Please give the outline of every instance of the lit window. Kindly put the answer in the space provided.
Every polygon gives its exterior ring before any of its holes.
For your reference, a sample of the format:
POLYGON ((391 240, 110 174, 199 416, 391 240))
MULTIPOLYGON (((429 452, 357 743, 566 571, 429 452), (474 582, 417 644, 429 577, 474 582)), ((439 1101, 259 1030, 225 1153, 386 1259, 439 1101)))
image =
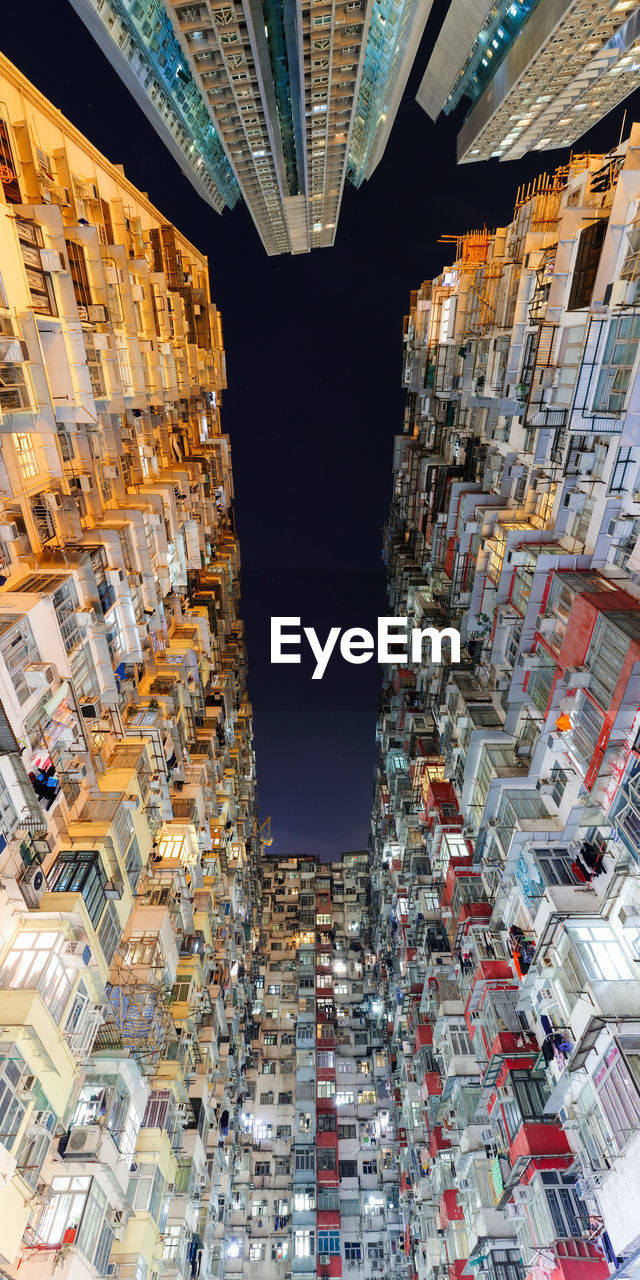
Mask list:
POLYGON ((13 435, 13 439, 23 480, 28 480, 37 476, 39 472, 36 456, 31 435, 27 433, 18 433, 13 435))

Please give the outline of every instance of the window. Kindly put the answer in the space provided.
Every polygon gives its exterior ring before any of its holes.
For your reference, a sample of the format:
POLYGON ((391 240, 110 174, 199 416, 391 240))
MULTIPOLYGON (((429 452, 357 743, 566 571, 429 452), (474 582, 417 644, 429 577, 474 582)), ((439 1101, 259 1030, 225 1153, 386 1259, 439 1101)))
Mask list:
POLYGON ((340 1250, 339 1231, 335 1229, 318 1230, 318 1254, 339 1254, 340 1250))
POLYGON ((280 984, 269 984, 267 990, 268 994, 273 995, 280 995, 280 984))
POLYGON ((112 901, 108 901, 98 929, 98 940, 102 951, 107 963, 111 964, 121 933, 121 928, 115 906, 112 901))
POLYGON ((358 1242, 345 1241, 345 1260, 349 1262, 360 1262, 362 1259, 362 1245, 358 1242))
POLYGON ((621 493, 628 489, 637 465, 635 456, 636 450, 629 448, 618 448, 616 459, 612 473, 609 488, 610 493, 621 493))
POLYGON ((77 305, 86 309, 90 306, 92 301, 90 291, 84 250, 82 246, 74 241, 65 240, 74 290, 77 305))
POLYGON ((338 1138, 341 1140, 352 1140, 356 1139, 357 1133, 357 1127, 355 1124, 343 1123, 338 1126, 338 1138))
POLYGON ((48 882, 50 891, 60 893, 79 893, 82 897, 92 924, 96 928, 104 910, 107 900, 104 886, 108 882, 99 854, 85 851, 64 851, 59 854, 48 875, 48 882))
POLYGON ((270 1141, 272 1134, 272 1125, 269 1123, 257 1123, 255 1129, 255 1137, 258 1142, 266 1141, 270 1141))
POLYGON ((276 1062, 272 1060, 270 1061, 263 1061, 262 1066, 262 1074, 269 1074, 276 1075, 276 1062))
POLYGON ((274 1096, 275 1096, 273 1091, 269 1091, 260 1093, 259 1100, 261 1105, 274 1105, 274 1096))
POLYGON ((587 653, 585 661, 591 673, 589 691, 602 710, 608 710, 622 670, 629 648, 629 639, 607 618, 600 616, 596 624, 587 653))
POLYGON ((76 1228, 82 1217, 87 1201, 92 1181, 90 1176, 70 1176, 68 1177, 54 1177, 51 1181, 52 1195, 44 1209, 38 1225, 38 1236, 41 1243, 46 1245, 62 1244, 66 1230, 73 1224, 76 1228))
POLYGON ((317 1115, 317 1126, 319 1132, 335 1132, 337 1123, 335 1114, 332 1112, 319 1112, 317 1115))
POLYGON ((283 1157, 276 1157, 275 1164, 275 1177, 288 1177, 290 1174, 290 1159, 283 1157))
POLYGON ((640 336, 640 315, 635 314, 630 316, 621 315, 613 319, 610 326, 604 353, 603 363, 598 379, 594 401, 594 410, 615 413, 623 411, 640 336))
POLYGON ((266 1241, 252 1241, 249 1246, 249 1260, 253 1262, 257 1262, 265 1260, 266 1256, 266 1241))
POLYGON ((293 1251, 294 1257, 313 1257, 315 1252, 315 1234, 313 1230, 305 1229, 296 1229, 293 1234, 293 1251))
POLYGON ((271 1260, 275 1262, 286 1260, 288 1258, 289 1248, 289 1244, 288 1240, 280 1240, 272 1241, 271 1248, 271 1260))
POLYGON ((51 1016, 56 1022, 60 1021, 69 1000, 76 972, 69 968, 67 962, 67 944, 63 934, 44 931, 24 931, 15 939, 3 963, 0 973, 0 990, 33 990, 39 993, 51 1016))
POLYGON ((339 1172, 340 1178, 356 1178, 358 1175, 358 1171, 357 1162, 354 1160, 339 1160, 339 1172))
POLYGON ((376 1094, 374 1090, 362 1090, 358 1092, 357 1098, 359 1106, 363 1104, 367 1105, 375 1103, 376 1099, 376 1094))
POLYGON ((366 1176, 377 1175, 377 1160, 364 1160, 362 1166, 362 1174, 366 1176))
POLYGON ((598 921, 569 927, 578 954, 588 980, 593 981, 623 981, 635 977, 631 965, 624 949, 617 939, 611 927, 605 922, 598 921))
POLYGON ((26 1113, 26 1105, 18 1097, 19 1086, 26 1067, 26 1063, 15 1045, 4 1042, 0 1045, 0 1143, 11 1152, 17 1134, 26 1113))
POLYGON ((374 1263, 380 1263, 384 1261, 384 1243, 381 1241, 367 1243, 367 1260, 374 1263))
POLYGON ((317 1151, 317 1166, 318 1170, 331 1171, 336 1171, 337 1151, 335 1147, 319 1147, 317 1151))
POLYGON ((264 1045, 269 1047, 276 1046, 278 1042, 278 1034, 274 1032, 268 1032, 264 1034, 263 1041, 264 1045))
POLYGON ((270 1161, 256 1161, 255 1168, 255 1175, 261 1177, 266 1177, 270 1176, 270 1161))
POLYGON ((317 1091, 316 1095, 318 1099, 323 1099, 335 1097, 336 1090, 335 1081, 317 1081, 317 1091))
POLYGON ((29 433, 17 433, 12 436, 23 480, 29 480, 35 478, 39 473, 40 469, 37 460, 32 437, 29 433))
POLYGON ((295 1153, 295 1167, 296 1171, 309 1171, 313 1172, 315 1169, 315 1152, 311 1149, 304 1149, 295 1153))
POLYGON ((4 119, 0 118, 0 180, 2 184, 6 203, 21 204, 21 196, 16 166, 14 159, 8 124, 4 119))
POLYGON ((580 233, 567 310, 572 311, 588 307, 592 296, 599 261, 608 224, 608 218, 600 218, 584 228, 580 233))
POLYGON ((276 1136, 278 1141, 286 1141, 290 1139, 292 1135, 292 1129, 290 1125, 278 1125, 277 1127, 276 1136))
POLYGON ((294 1195, 294 1211, 298 1212, 314 1210, 316 1206, 315 1193, 315 1186, 307 1186, 302 1188, 296 1188, 294 1195))
POLYGON ((278 1106, 287 1106, 292 1105, 293 1101, 293 1095, 291 1091, 281 1092, 278 1095, 278 1106))
POLYGON ((148 1211, 157 1223, 164 1193, 164 1179, 159 1168, 146 1164, 135 1163, 132 1167, 133 1172, 128 1184, 127 1197, 134 1211, 148 1211))
POLYGON ((354 1093, 350 1090, 341 1090, 336 1095, 336 1103, 338 1106, 343 1105, 351 1105, 354 1101, 354 1093))
POLYGON ((602 732, 604 724, 604 716, 589 699, 584 691, 578 691, 574 703, 574 709, 571 713, 572 734, 568 742, 569 751, 584 771, 588 769, 592 761, 596 746, 602 732))

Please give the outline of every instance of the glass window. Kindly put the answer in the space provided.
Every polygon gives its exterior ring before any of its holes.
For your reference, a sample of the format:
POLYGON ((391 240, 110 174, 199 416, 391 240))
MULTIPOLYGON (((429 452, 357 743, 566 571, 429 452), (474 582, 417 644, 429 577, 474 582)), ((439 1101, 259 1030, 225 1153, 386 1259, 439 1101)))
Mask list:
POLYGON ((101 917, 107 900, 104 888, 107 878, 98 853, 80 851, 63 851, 58 856, 47 877, 50 891, 60 893, 80 893, 85 903, 92 924, 95 929, 101 917))
POLYGON ((589 691, 602 710, 607 711, 618 682, 629 648, 629 639, 607 618, 600 616, 596 624, 586 656, 586 663, 591 673, 589 691))
POLYGON ((635 314, 630 316, 622 315, 613 319, 608 334, 602 366, 598 379, 594 401, 594 409, 606 412, 619 412, 624 409, 626 396, 635 359, 640 335, 640 315, 635 314))
POLYGON ((26 1113, 26 1106, 18 1096, 19 1086, 27 1065, 15 1045, 4 1042, 0 1046, 0 1143, 10 1151, 13 1147, 16 1137, 26 1113))
POLYGON ((610 926, 603 921, 569 926, 581 962, 588 980, 595 981, 623 981, 635 977, 631 964, 623 947, 617 940, 610 926))
POLYGON ((0 970, 0 989, 35 990, 40 994, 52 1018, 60 1022, 70 996, 76 972, 67 965, 67 943, 64 934, 46 931, 23 931, 13 942, 0 970))
POLYGON ((318 1254, 338 1254, 340 1250, 339 1231, 335 1229, 318 1230, 318 1254))

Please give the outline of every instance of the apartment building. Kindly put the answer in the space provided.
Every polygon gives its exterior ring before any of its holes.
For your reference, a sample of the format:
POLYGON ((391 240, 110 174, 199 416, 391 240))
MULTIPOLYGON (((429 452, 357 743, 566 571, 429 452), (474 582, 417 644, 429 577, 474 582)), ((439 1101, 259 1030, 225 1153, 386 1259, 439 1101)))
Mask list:
POLYGON ((314 0, 283 7, 266 0, 217 4, 119 0, 71 0, 72 4, 196 190, 218 213, 244 199, 267 254, 300 253, 333 245, 346 176, 357 186, 369 177, 382 157, 431 7, 431 0, 314 0))
POLYGON ((424 1280, 482 1275, 492 1280, 590 1280, 640 1271, 637 1195, 640 1153, 640 914, 638 817, 640 559, 638 206, 640 129, 634 124, 629 141, 603 156, 579 156, 519 191, 511 220, 503 227, 449 237, 449 265, 413 293, 404 326, 405 423, 395 445, 393 496, 385 537, 390 613, 414 618, 413 626, 459 627, 463 661, 454 667, 423 662, 385 669, 371 838, 372 925, 381 1000, 385 1002, 398 1150, 400 1201, 410 1274, 424 1280))
POLYGON ((488 159, 516 159, 531 150, 547 150, 571 145, 639 86, 640 13, 634 0, 503 0, 488 5, 487 0, 453 0, 433 49, 416 99, 435 121, 442 110, 448 115, 464 100, 470 106, 457 140, 458 161, 464 163, 488 159))
POLYGON ((225 1273, 233 1172, 226 1137, 250 1047, 249 973, 259 934, 259 829, 242 623, 229 442, 219 424, 225 365, 220 317, 211 300, 207 260, 4 59, 0 59, 0 885, 0 1255, 4 1277, 214 1280, 225 1273))
POLYGON ((369 1280, 380 1274, 407 1275, 396 1171, 396 1144, 383 1007, 377 996, 377 965, 371 949, 368 852, 345 853, 339 863, 322 863, 311 857, 265 860, 263 865, 261 938, 253 991, 251 1037, 253 1053, 243 1078, 244 1097, 235 1117, 233 1191, 226 1273, 249 1279, 265 1274, 277 1276, 342 1276, 352 1272, 369 1280))

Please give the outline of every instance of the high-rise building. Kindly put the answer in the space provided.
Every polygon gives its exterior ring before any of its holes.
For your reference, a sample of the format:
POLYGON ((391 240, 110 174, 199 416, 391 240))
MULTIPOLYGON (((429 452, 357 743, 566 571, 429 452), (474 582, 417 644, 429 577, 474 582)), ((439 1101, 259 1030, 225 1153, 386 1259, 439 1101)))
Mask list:
POLYGON ((207 260, 4 59, 0 61, 0 1203, 0 1254, 4 1276, 79 1280, 218 1279, 226 1266, 225 1224, 231 1205, 231 1172, 224 1144, 249 1048, 249 978, 259 930, 259 836, 242 622, 238 614, 239 570, 229 441, 220 428, 220 399, 226 377, 220 316, 211 302, 207 260))
POLYGON ((410 1274, 424 1280, 482 1275, 487 1280, 592 1280, 637 1276, 640 1264, 636 1191, 640 1156, 640 857, 638 781, 640 671, 640 321, 638 281, 639 126, 634 124, 629 140, 605 156, 582 156, 519 191, 513 216, 503 228, 449 237, 452 255, 445 269, 414 292, 404 327, 405 424, 394 451, 394 490, 385 543, 391 612, 423 628, 458 627, 464 643, 460 665, 435 665, 426 644, 423 661, 387 669, 378 725, 380 749, 372 823, 371 918, 388 1022, 399 1155, 398 1179, 410 1274))
POLYGON ((434 121, 443 109, 447 115, 465 98, 471 106, 458 137, 458 161, 470 162, 495 158, 515 160, 531 150, 547 150, 571 145, 640 85, 640 10, 634 0, 502 0, 490 5, 486 0, 452 0, 416 98, 434 121))
POLYGON ((369 909, 369 859, 367 852, 345 853, 339 862, 321 863, 312 857, 267 860, 263 865, 262 930, 253 1010, 255 1061, 244 1077, 247 1094, 239 1120, 233 1195, 229 1274, 258 1278, 269 1267, 269 1275, 338 1276, 352 1272, 369 1280, 378 1275, 406 1275, 396 1164, 396 1148, 383 1003, 378 1001, 369 909))
POLYGON ((204 0, 188 4, 165 0, 70 0, 194 186, 218 213, 243 196, 267 253, 300 253, 333 244, 346 176, 357 186, 370 176, 382 156, 431 7, 431 0, 309 0, 285 7, 270 0, 204 0))

